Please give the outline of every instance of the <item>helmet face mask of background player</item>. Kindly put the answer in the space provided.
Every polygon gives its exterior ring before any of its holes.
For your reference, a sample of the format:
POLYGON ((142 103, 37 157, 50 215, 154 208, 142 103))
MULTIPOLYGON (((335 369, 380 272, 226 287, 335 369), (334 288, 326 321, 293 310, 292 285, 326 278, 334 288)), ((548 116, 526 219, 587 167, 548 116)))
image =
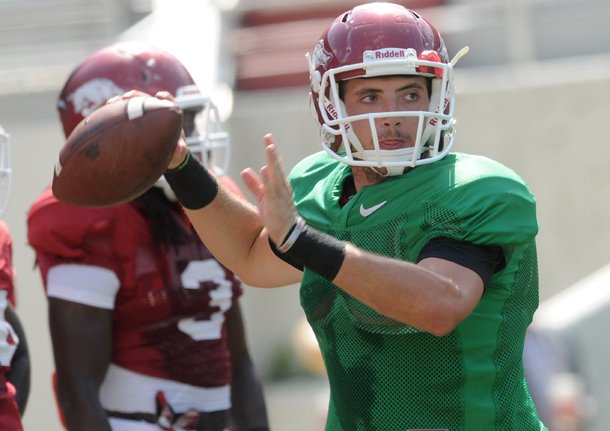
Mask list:
POLYGON ((9 200, 12 183, 12 170, 11 145, 10 136, 5 131, 1 125, 0 127, 0 218, 3 218, 9 200))
POLYGON ((203 96, 196 85, 191 85, 178 88, 176 94, 176 102, 183 112, 183 127, 186 137, 186 142, 191 152, 202 164, 218 175, 226 174, 230 157, 230 140, 228 132, 224 130, 219 110, 215 103, 208 97, 203 96))
POLYGON ((449 152, 454 140, 454 105, 453 66, 464 52, 460 52, 453 61, 449 62, 446 47, 438 31, 427 21, 416 13, 399 5, 388 3, 372 3, 356 7, 337 18, 319 40, 312 54, 307 54, 310 72, 312 109, 321 129, 322 146, 331 156, 344 163, 354 166, 385 167, 388 175, 401 175, 406 167, 412 167, 440 160, 449 152), (348 79, 395 76, 401 75, 422 76, 430 80, 430 102, 427 110, 409 111, 376 112, 349 116, 341 99, 340 82, 348 79), (376 119, 393 118, 416 118, 419 124, 413 147, 389 150, 380 148, 376 125, 376 119), (368 122, 373 140, 373 149, 366 149, 354 132, 353 122, 368 122))
MULTIPOLYGON (((217 107, 210 99, 202 94, 188 71, 179 60, 167 52, 143 42, 122 42, 97 50, 85 58, 74 70, 60 93, 57 106, 66 138, 80 121, 111 98, 131 90, 137 90, 153 95, 164 90, 175 96, 177 105, 183 110, 183 123, 189 147, 194 156, 208 168, 218 174, 226 172, 230 155, 230 143, 228 133, 224 131, 217 107)), ((156 185, 168 192, 163 176, 156 185)))

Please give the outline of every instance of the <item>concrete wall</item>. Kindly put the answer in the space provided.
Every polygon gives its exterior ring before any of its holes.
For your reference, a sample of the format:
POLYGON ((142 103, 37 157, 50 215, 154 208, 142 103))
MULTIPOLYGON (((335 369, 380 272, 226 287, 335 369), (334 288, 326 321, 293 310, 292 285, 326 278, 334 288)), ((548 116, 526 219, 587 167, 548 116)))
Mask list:
MULTIPOLYGON (((528 65, 518 69, 490 70, 478 73, 463 71, 458 74, 458 137, 455 150, 488 155, 514 168, 529 184, 537 197, 541 229, 538 243, 541 281, 541 298, 546 299, 606 264, 609 259, 610 224, 608 122, 607 100, 610 95, 610 68, 606 59, 580 58, 552 65, 528 65)), ((46 317, 46 306, 39 275, 35 269, 33 252, 27 247, 25 220, 27 209, 37 195, 51 180, 53 164, 63 140, 54 109, 56 93, 26 94, 0 97, 0 122, 13 137, 14 187, 6 218, 14 236, 19 308, 29 338, 33 367, 32 395, 25 419, 26 429, 58 430, 50 384, 52 362, 46 317)), ((234 113, 229 123, 234 144, 231 172, 236 175, 248 165, 257 168, 262 164, 261 138, 264 133, 274 132, 288 169, 303 156, 318 149, 317 132, 307 106, 307 88, 286 91, 236 95, 234 113)), ((282 348, 289 345, 292 329, 301 315, 296 287, 273 290, 247 289, 244 304, 251 349, 260 371, 267 376, 270 372, 269 364, 282 348)), ((280 399, 285 410, 285 392, 269 400, 276 429, 294 429, 279 425, 283 417, 275 408, 280 399)))

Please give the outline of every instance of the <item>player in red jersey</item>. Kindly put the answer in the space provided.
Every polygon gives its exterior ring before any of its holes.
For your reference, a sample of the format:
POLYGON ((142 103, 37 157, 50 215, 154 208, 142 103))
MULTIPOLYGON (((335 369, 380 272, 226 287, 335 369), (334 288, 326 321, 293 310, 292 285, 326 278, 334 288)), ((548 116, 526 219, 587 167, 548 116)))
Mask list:
POLYGON ((9 137, 0 125, 0 431, 22 431, 21 416, 25 410, 29 393, 30 377, 30 366, 29 355, 24 331, 15 309, 14 272, 12 261, 12 239, 7 225, 1 218, 7 203, 10 187, 11 172, 10 163, 10 146, 9 137))
MULTIPOLYGON (((268 425, 261 385, 255 373, 247 347, 238 299, 242 293, 241 281, 214 258, 201 242, 164 181, 160 181, 137 200, 117 206, 100 208, 83 208, 60 203, 47 188, 34 204, 28 213, 28 241, 35 250, 49 302, 49 318, 57 376, 57 392, 66 427, 71 430, 89 429, 130 431, 143 430, 267 430, 268 425)), ((203 164, 236 193, 242 193, 223 172, 228 151, 228 136, 222 129, 217 110, 212 102, 201 95, 189 73, 177 59, 166 52, 144 44, 122 43, 103 48, 86 57, 68 79, 59 97, 58 109, 66 137, 82 118, 112 97, 131 89, 149 92, 166 91, 175 96, 184 113, 184 130, 189 144, 203 164), (206 130, 196 127, 197 117, 202 117, 207 124, 206 130)))

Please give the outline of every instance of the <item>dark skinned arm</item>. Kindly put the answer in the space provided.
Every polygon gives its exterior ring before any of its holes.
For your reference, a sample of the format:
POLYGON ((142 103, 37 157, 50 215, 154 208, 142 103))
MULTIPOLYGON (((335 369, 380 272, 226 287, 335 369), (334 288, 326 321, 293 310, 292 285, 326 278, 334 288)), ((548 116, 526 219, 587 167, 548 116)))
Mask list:
POLYGON ((49 302, 49 320, 57 378, 58 399, 65 419, 68 430, 111 431, 107 416, 99 401, 99 390, 111 359, 112 333, 112 310, 103 309, 50 297, 49 302))
POLYGON ((16 401, 18 405, 21 417, 24 415, 30 391, 30 360, 28 347, 25 332, 18 316, 13 307, 9 304, 5 312, 6 321, 11 325, 16 334, 19 339, 19 343, 11 361, 10 369, 6 376, 16 389, 16 401))
POLYGON ((239 304, 237 302, 227 313, 228 346, 230 351, 233 371, 231 389, 232 398, 231 421, 231 431, 245 431, 268 426, 266 407, 261 383, 256 375, 255 370, 248 351, 244 326, 239 304))

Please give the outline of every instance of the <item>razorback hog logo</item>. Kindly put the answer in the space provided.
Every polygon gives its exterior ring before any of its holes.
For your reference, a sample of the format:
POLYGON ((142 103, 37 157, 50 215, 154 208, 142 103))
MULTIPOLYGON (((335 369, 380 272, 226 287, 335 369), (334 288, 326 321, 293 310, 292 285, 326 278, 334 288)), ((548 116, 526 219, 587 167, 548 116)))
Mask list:
POLYGON ((72 103, 75 112, 79 114, 83 117, 87 116, 105 103, 110 98, 124 93, 126 91, 116 85, 113 81, 106 78, 97 78, 87 82, 76 89, 73 93, 68 96, 67 100, 72 103))
POLYGON ((313 63, 316 68, 321 67, 325 69, 332 56, 324 49, 324 45, 322 41, 319 41, 316 45, 313 52, 313 63))

